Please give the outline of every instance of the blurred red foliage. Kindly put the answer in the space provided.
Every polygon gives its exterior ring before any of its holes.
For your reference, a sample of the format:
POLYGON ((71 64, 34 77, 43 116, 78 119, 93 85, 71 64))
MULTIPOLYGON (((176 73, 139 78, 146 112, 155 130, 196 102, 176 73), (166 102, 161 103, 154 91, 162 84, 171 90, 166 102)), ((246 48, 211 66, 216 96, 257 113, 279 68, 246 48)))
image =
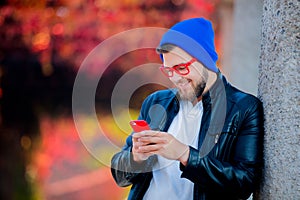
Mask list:
MULTIPOLYGON (((0 99, 6 97, 8 103, 14 98, 9 107, 14 108, 17 103, 22 102, 24 97, 34 111, 46 110, 42 107, 47 104, 51 104, 45 112, 52 112, 54 107, 59 107, 61 113, 66 112, 60 103, 71 96, 73 80, 76 74, 67 70, 71 68, 75 73, 84 59, 93 48, 106 39, 116 34, 129 29, 141 27, 162 27, 166 28, 183 19, 202 16, 211 19, 217 27, 215 12, 219 0, 156 0, 152 1, 124 0, 109 1, 105 0, 25 0, 8 0, 0 5, 0 66, 1 70, 0 99), (7 98, 8 90, 12 90, 17 93, 7 98), (39 100, 47 103, 38 104, 39 100)), ((73 178, 99 168, 99 165, 95 164, 81 142, 70 117, 53 119, 45 117, 40 119, 40 127, 41 131, 39 147, 33 154, 34 157, 23 163, 27 169, 27 174, 41 185, 46 187, 55 183, 73 178)), ((130 58, 123 62, 115 62, 115 67, 122 71, 122 65, 133 66, 147 59, 157 59, 155 54, 134 53, 134 59, 130 58)), ((98 199, 97 191, 107 193, 103 199, 109 199, 109 194, 116 194, 117 188, 110 176, 107 180, 110 185, 101 185, 103 190, 93 187, 95 198, 90 195, 88 199, 98 199)), ((30 146, 30 142, 38 141, 35 139, 30 140, 31 137, 36 137, 36 133, 29 137, 23 137, 23 146, 30 146)), ((15 112, 22 116, 27 111, 18 107, 15 112)), ((83 197, 77 192, 72 191, 74 195, 68 198, 83 197)), ((30 123, 30 119, 24 117, 22 122, 26 124, 30 123)), ((108 177, 107 170, 101 176, 108 177)), ((24 130, 19 129, 20 134, 24 134, 24 130)), ((112 78, 117 76, 109 76, 110 84, 112 78)), ((42 187, 42 193, 48 190, 42 187)), ((88 192, 83 196, 87 197, 88 192)), ((5 116, 1 114, 4 120, 5 116)))
POLYGON ((11 39, 18 35, 22 37, 22 41, 35 52, 41 52, 45 51, 49 59, 40 59, 43 64, 49 63, 54 50, 58 56, 71 63, 75 68, 79 67, 85 56, 97 45, 102 41, 117 33, 130 29, 144 26, 163 27, 168 28, 177 21, 187 18, 202 16, 214 20, 214 15, 215 7, 219 0, 210 1, 206 0, 167 0, 145 1, 130 0, 122 1, 90 0, 89 1, 81 0, 72 1, 58 0, 27 1, 9 0, 7 5, 0 8, 0 26, 5 29, 3 39, 9 46, 15 42, 11 39), (14 19, 15 23, 6 23, 8 18, 14 19))

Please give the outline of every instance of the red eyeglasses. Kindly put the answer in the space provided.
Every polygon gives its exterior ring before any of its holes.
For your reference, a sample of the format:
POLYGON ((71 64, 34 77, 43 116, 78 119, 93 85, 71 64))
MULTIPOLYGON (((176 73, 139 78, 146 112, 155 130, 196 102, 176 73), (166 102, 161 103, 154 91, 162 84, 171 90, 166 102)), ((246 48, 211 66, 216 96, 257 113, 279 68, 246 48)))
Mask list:
POLYGON ((197 60, 194 58, 192 58, 189 62, 185 63, 183 63, 176 65, 172 67, 169 67, 161 66, 160 69, 164 75, 168 77, 172 77, 174 72, 174 70, 177 74, 181 75, 185 75, 189 74, 190 71, 188 67, 197 60))

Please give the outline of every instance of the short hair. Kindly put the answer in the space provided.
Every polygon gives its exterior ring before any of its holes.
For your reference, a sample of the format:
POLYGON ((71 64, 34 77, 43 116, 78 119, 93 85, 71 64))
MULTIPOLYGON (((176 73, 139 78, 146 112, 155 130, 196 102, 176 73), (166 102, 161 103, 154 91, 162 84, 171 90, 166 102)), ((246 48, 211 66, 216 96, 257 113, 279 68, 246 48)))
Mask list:
POLYGON ((163 44, 163 45, 156 48, 156 52, 159 54, 168 53, 173 50, 176 46, 172 44, 163 44))

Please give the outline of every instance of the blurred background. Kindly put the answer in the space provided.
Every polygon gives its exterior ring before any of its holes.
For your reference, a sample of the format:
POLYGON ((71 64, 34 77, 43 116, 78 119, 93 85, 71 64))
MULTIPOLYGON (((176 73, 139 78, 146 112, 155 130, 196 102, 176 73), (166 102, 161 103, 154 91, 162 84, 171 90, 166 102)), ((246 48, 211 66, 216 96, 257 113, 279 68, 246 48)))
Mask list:
MULTIPOLYGON (((231 42, 234 4, 233 0, 117 0, 113 1, 99 0, 2 0, 0 4, 0 138, 1 153, 0 158, 0 199, 73 199, 108 200, 125 199, 129 188, 119 188, 113 181, 109 167, 104 165, 91 156, 80 140, 72 116, 72 91, 77 72, 85 57, 99 44, 113 35, 133 28, 146 27, 157 27, 168 28, 178 21, 193 17, 206 17, 212 21, 216 32, 215 42, 219 57, 218 65, 222 71, 224 65, 228 65, 229 59, 230 47, 224 47, 231 42)), ((135 66, 152 62, 157 63, 161 62, 158 56, 153 49, 132 51, 116 60, 106 70, 98 83, 105 86, 106 90, 96 94, 96 107, 101 116, 102 127, 108 137, 118 137, 118 145, 122 146, 128 134, 124 134, 116 125, 111 115, 110 104, 111 96, 114 86, 121 76, 135 66)), ((150 84, 136 91, 130 103, 130 108, 134 116, 136 116, 143 100, 150 93, 163 87, 150 84)), ((87 128, 91 130, 95 129, 87 117, 85 124, 87 128)))

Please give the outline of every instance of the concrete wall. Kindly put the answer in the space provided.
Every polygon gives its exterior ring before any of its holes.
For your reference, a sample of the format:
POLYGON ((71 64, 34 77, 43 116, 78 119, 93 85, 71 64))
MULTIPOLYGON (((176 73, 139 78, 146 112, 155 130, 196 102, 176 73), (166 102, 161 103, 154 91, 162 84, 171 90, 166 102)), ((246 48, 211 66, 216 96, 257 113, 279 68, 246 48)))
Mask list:
MULTIPOLYGON (((240 89, 247 92, 252 94, 257 95, 258 85, 258 69, 260 52, 261 30, 262 6, 262 0, 238 0, 234 1, 233 16, 233 20, 232 31, 229 33, 232 35, 226 35, 222 38, 224 50, 223 48, 224 55, 223 56, 223 60, 221 60, 222 67, 222 71, 231 83, 240 89)), ((224 24, 228 27, 228 23, 222 22, 224 24)), ((221 14, 222 14, 229 9, 225 9, 221 14)), ((225 19, 223 17, 223 22, 225 19)))
POLYGON ((261 59, 259 67, 259 82, 258 95, 263 102, 265 113, 265 164, 262 183, 259 196, 259 199, 281 200, 282 199, 300 199, 300 47, 300 13, 299 0, 265 0, 263 6, 262 34, 261 59))

